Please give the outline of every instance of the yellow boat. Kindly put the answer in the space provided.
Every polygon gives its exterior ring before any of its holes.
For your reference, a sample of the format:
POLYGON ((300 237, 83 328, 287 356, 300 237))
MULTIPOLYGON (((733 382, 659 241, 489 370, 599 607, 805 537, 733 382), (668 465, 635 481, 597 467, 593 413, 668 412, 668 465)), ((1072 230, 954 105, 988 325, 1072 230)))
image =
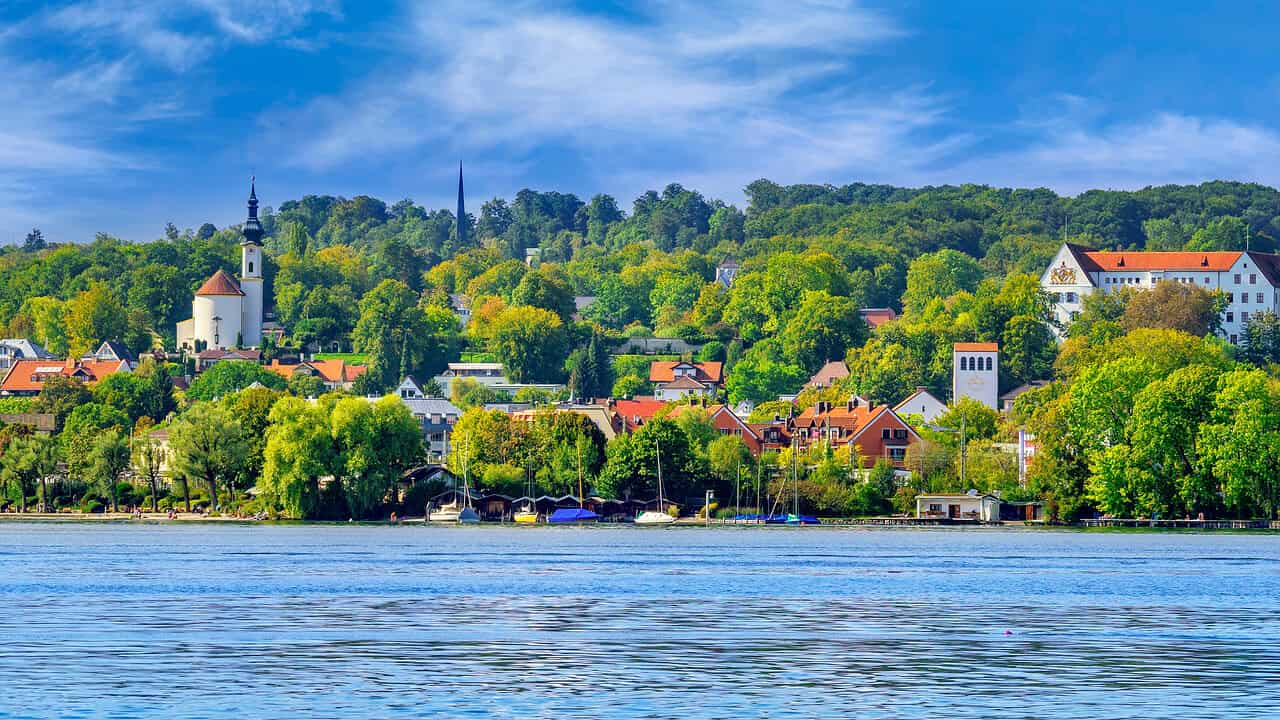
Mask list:
POLYGON ((539 520, 539 516, 537 512, 532 510, 524 510, 514 513, 513 517, 515 524, 536 524, 539 520))

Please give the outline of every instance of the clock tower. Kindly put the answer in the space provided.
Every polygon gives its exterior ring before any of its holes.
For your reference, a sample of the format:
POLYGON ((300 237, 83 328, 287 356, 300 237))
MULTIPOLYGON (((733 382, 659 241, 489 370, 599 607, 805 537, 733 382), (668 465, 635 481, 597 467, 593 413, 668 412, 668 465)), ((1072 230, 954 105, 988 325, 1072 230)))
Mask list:
POLYGON ((999 385, 998 365, 999 348, 997 343, 954 343, 953 348, 953 378, 952 399, 953 403, 966 396, 978 401, 990 408, 998 411, 999 385))

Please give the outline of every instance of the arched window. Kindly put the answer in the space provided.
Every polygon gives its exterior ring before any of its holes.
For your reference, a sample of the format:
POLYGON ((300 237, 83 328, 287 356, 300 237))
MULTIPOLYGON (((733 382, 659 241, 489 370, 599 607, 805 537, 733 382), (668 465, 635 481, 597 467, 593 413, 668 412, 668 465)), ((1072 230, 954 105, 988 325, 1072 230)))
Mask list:
POLYGON ((251 260, 248 264, 248 272, 251 273, 254 271, 254 266, 252 261, 251 260))
POLYGON ((966 371, 969 369, 968 364, 968 358, 965 356, 961 356, 960 361, 960 371, 966 371))
POLYGON ((987 357, 985 360, 985 371, 991 371, 993 366, 993 362, 991 357, 987 357))

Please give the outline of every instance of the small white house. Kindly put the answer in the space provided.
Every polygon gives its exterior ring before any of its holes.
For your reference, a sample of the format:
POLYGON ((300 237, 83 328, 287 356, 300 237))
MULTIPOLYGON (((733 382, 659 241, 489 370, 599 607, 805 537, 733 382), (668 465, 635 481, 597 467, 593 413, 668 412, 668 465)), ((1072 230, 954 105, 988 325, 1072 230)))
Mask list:
POLYGON ((996 522, 1000 520, 1001 499, 991 494, 978 494, 975 490, 965 494, 925 494, 916 496, 917 506, 916 518, 923 518, 980 521, 985 522, 996 522))
POLYGON ((934 396, 924 387, 917 387, 916 391, 894 407, 894 411, 900 416, 911 415, 918 415, 927 423, 934 423, 936 419, 947 411, 947 405, 934 396))

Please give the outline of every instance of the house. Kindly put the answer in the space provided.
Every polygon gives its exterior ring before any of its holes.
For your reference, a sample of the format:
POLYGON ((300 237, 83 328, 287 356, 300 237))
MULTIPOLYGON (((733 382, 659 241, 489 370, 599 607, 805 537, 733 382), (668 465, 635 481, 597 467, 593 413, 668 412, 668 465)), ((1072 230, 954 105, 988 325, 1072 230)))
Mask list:
POLYGON ((999 348, 997 343, 977 342, 953 343, 953 370, 952 401, 956 402, 965 397, 974 399, 993 410, 998 410, 999 363, 999 348))
POLYGON ((920 416, 925 423, 932 423, 948 410, 947 405, 934 396, 923 386, 918 386, 914 392, 893 408, 901 416, 915 415, 920 416))
POLYGON ((897 319, 897 313, 891 308, 865 308, 859 310, 859 314, 863 319, 873 330, 886 323, 897 319))
POLYGON ((763 423, 748 423, 760 441, 762 451, 778 451, 784 448, 790 447, 793 441, 793 429, 790 424, 790 418, 783 418, 779 416, 775 416, 772 421, 763 423))
POLYGON ((1233 344, 1239 343, 1251 315, 1267 310, 1276 311, 1280 296, 1280 255, 1247 251, 1181 251, 1171 252, 1099 251, 1065 242, 1041 276, 1041 287, 1050 294, 1055 318, 1063 327, 1074 320, 1082 309, 1084 296, 1097 292, 1113 292, 1124 287, 1149 289, 1161 281, 1172 281, 1224 292, 1227 301, 1221 317, 1221 336, 1233 344))
POLYGON ((917 506, 916 517, 921 518, 956 520, 964 520, 989 523, 1001 521, 1001 501, 999 497, 989 494, 980 494, 972 490, 965 494, 923 494, 916 497, 917 506))
POLYGON ((38 395, 47 379, 54 376, 62 376, 76 379, 88 386, 92 386, 106 377, 117 372, 131 372, 131 367, 127 361, 34 359, 16 361, 0 382, 0 396, 13 396, 18 397, 38 395))
POLYGON ((504 385, 512 384, 506 377, 501 363, 473 363, 456 362, 447 364, 446 370, 433 379, 440 388, 443 396, 450 397, 451 383, 456 379, 466 378, 487 386, 504 385))
POLYGON ((682 400, 691 395, 714 397, 723 381, 723 363, 716 362, 655 361, 650 366, 649 382, 655 385, 654 398, 663 401, 682 400))
POLYGON ((1031 390, 1047 386, 1050 381, 1036 380, 1019 386, 1001 395, 999 399, 1001 411, 1007 413, 1013 409, 1013 405, 1017 398, 1031 390))
POLYGON ((367 366, 347 364, 343 359, 310 360, 293 363, 282 363, 276 358, 267 368, 288 380, 298 376, 308 376, 317 378, 322 382, 327 390, 348 390, 352 388, 356 379, 367 371, 367 366))
POLYGON ((450 305, 459 322, 460 328, 465 329, 470 319, 471 313, 468 301, 465 295, 459 293, 449 294, 450 301, 450 305))
POLYGON ((838 381, 848 377, 851 372, 844 361, 834 360, 828 362, 812 376, 804 386, 806 388, 822 389, 832 387, 838 381))
POLYGON ((397 388, 395 394, 422 426, 424 445, 430 459, 441 461, 448 455, 453 428, 464 412, 446 399, 427 397, 419 383, 411 376, 406 376, 397 388))
POLYGON ((40 345, 26 338, 12 338, 8 339, 0 339, 0 370, 8 370, 17 360, 30 359, 57 359, 54 355, 40 345))
POLYGON ((596 302, 597 296, 574 296, 574 309, 573 320, 581 320, 581 313, 596 302))
POLYGON ((88 360, 123 361, 130 363, 131 367, 137 367, 138 358, 131 352, 122 343, 114 341, 104 341, 95 352, 81 359, 88 360))
POLYGON ((262 351, 255 349, 220 349, 212 348, 201 351, 195 355, 195 373, 203 372, 216 363, 224 361, 234 361, 251 362, 257 364, 262 361, 262 351))
POLYGON ((609 407, 592 404, 583 404, 563 403, 552 407, 535 408, 531 407, 507 411, 514 419, 532 423, 541 414, 564 412, 578 414, 588 419, 599 429, 606 442, 611 441, 625 430, 624 423, 621 417, 609 407))
POLYGON ((704 405, 679 405, 673 406, 672 415, 674 417, 693 408, 700 408, 706 410, 709 423, 722 435, 731 435, 739 437, 754 457, 758 457, 764 449, 764 444, 760 435, 754 427, 732 411, 727 405, 721 404, 704 405))
POLYGON ((645 423, 651 420, 660 412, 668 408, 668 403, 654 398, 636 398, 632 399, 609 399, 605 406, 617 415, 620 421, 623 432, 633 432, 645 423))
POLYGON ((862 398, 854 397, 845 403, 834 403, 821 401, 790 419, 789 423, 795 445, 803 449, 816 442, 825 442, 831 445, 849 445, 855 447, 861 457, 865 468, 873 467, 880 458, 886 458, 898 469, 903 469, 907 447, 920 439, 916 431, 891 408, 883 405, 874 406, 862 398))
POLYGON ((718 265, 715 272, 715 281, 719 283, 726 289, 731 288, 740 269, 738 262, 731 257, 728 257, 718 265))

